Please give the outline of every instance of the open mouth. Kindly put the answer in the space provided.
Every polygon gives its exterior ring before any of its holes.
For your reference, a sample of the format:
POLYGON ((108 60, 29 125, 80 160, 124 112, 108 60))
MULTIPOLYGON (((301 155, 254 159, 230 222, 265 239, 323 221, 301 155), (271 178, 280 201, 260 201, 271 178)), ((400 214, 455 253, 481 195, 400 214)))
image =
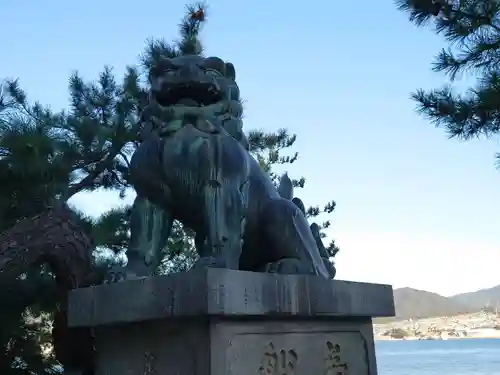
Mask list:
POLYGON ((178 104, 181 104, 193 106, 205 106, 214 104, 222 100, 223 96, 222 94, 214 84, 202 83, 184 83, 169 86, 156 94, 156 101, 161 105, 166 107, 178 104))

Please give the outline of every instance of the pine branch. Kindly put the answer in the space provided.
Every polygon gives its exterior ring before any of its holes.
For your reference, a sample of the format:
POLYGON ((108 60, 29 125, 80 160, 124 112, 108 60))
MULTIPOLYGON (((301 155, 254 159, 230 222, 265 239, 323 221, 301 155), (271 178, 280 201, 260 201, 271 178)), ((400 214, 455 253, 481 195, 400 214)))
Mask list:
POLYGON ((437 34, 442 34, 450 43, 450 47, 441 51, 434 62, 432 69, 437 72, 445 72, 453 82, 459 73, 473 73, 478 79, 476 84, 464 93, 458 94, 449 86, 427 92, 421 89, 412 94, 411 98, 417 102, 417 112, 428 118, 435 126, 444 128, 451 138, 468 139, 481 136, 490 137, 500 132, 500 1, 494 0, 396 0, 398 7, 409 14, 409 19, 419 27, 432 22, 437 34))
POLYGON ((399 10, 409 13, 409 20, 419 26, 423 26, 433 20, 437 34, 445 32, 445 37, 451 41, 456 41, 465 38, 485 26, 494 30, 500 33, 500 29, 497 17, 500 10, 500 3, 495 0, 477 0, 473 1, 453 0, 396 0, 395 2, 399 10))
POLYGON ((253 130, 248 133, 248 140, 251 153, 260 153, 266 150, 280 148, 287 148, 293 146, 296 140, 296 134, 290 135, 287 129, 280 129, 274 133, 266 133, 261 130, 253 130))
POLYGON ((67 191, 61 196, 61 201, 67 201, 74 195, 81 191, 85 190, 94 185, 94 182, 97 177, 111 167, 114 159, 119 153, 123 145, 119 144, 115 144, 111 149, 107 155, 102 161, 98 162, 92 172, 90 173, 84 178, 77 183, 68 187, 67 191))
POLYGON ((164 58, 173 58, 179 56, 179 52, 176 47, 167 42, 163 39, 152 39, 147 41, 146 49, 142 54, 140 58, 142 65, 148 73, 153 67, 157 65, 159 61, 164 58))
POLYGON ((332 240, 328 246, 327 245, 326 250, 328 254, 331 258, 334 258, 340 250, 339 246, 338 248, 334 240, 332 240))
MULTIPOLYGON (((306 211, 306 216, 309 218, 318 216, 323 213, 331 213, 335 210, 336 204, 336 202, 332 200, 332 201, 328 202, 322 209, 318 206, 313 206, 309 207, 306 211)), ((330 224, 328 223, 324 223, 322 228, 327 228, 330 224)))
POLYGON ((199 37, 202 27, 206 20, 206 14, 207 8, 204 3, 195 3, 187 6, 187 13, 180 25, 180 30, 181 38, 177 43, 177 47, 181 54, 186 55, 188 54, 201 55, 203 50, 199 37))
POLYGON ((499 51, 500 45, 500 38, 492 41, 490 37, 478 36, 473 45, 469 46, 456 54, 450 49, 441 51, 436 58, 433 64, 433 70, 437 72, 445 72, 453 82, 458 74, 467 71, 478 73, 493 71, 499 67, 500 63, 500 55, 499 51))
POLYGON ((186 55, 190 54, 201 55, 203 51, 203 48, 199 37, 202 27, 206 21, 206 12, 207 6, 203 3, 195 3, 186 7, 186 14, 182 21, 179 25, 180 39, 171 44, 163 39, 148 39, 146 48, 140 59, 143 67, 148 73, 157 66, 161 65, 161 60, 167 58, 173 58, 182 55, 186 55))
POLYGON ((130 206, 126 206, 111 210, 105 213, 92 223, 92 228, 91 230, 92 236, 97 246, 104 247, 112 250, 116 254, 127 249, 129 240, 129 228, 130 206))
POLYGON ((73 132, 77 132, 83 148, 83 164, 78 165, 88 174, 78 182, 70 186, 61 198, 64 202, 82 190, 92 189, 102 184, 106 187, 118 187, 126 185, 115 170, 119 163, 117 159, 124 150, 127 143, 134 140, 140 129, 139 114, 146 102, 146 93, 139 85, 139 76, 136 70, 129 67, 122 83, 119 87, 112 76, 111 70, 105 68, 99 79, 99 87, 91 84, 86 84, 76 73, 70 79, 71 99, 73 112, 70 118, 73 132))
POLYGON ((496 1, 477 0, 467 1, 433 0, 397 0, 398 8, 409 13, 411 19, 416 25, 421 26, 433 19, 436 32, 443 35, 451 43, 457 42, 458 51, 454 53, 451 48, 447 50, 443 49, 438 55, 433 65, 433 70, 439 72, 443 71, 449 75, 451 80, 455 79, 458 73, 468 71, 479 73, 487 72, 497 69, 500 63, 500 55, 499 51, 500 43, 500 2, 496 1))
POLYGON ((451 88, 447 87, 427 93, 422 90, 413 93, 411 97, 418 103, 417 111, 427 117, 437 127, 444 127, 451 138, 469 139, 474 137, 483 136, 490 137, 498 133, 500 129, 500 74, 492 71, 481 80, 476 88, 470 89, 466 95, 462 95, 454 94, 451 88))

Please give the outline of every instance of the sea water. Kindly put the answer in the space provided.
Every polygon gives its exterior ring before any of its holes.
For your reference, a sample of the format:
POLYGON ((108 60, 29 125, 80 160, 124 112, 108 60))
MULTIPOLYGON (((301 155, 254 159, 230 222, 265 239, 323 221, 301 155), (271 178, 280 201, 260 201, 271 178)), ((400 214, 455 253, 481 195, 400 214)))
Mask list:
POLYGON ((461 339, 456 340, 388 341, 376 341, 376 350, 378 371, 378 375, 500 375, 500 339, 461 339))

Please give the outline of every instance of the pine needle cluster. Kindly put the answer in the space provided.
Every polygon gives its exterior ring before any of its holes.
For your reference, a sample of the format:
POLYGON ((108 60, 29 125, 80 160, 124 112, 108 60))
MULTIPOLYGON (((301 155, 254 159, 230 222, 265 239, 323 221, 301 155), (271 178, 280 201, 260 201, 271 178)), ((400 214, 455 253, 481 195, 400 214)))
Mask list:
POLYGON ((451 138, 468 139, 476 137, 491 137, 498 134, 500 127, 500 2, 496 0, 397 0, 397 7, 409 15, 409 19, 418 26, 431 25, 437 34, 442 35, 450 45, 438 53, 432 67, 433 71, 445 73, 450 79, 450 84, 445 87, 428 91, 419 89, 410 96, 417 102, 417 111, 429 119, 437 126, 444 128, 451 138), (477 78, 476 84, 464 92, 455 91, 452 84, 463 73, 477 78))

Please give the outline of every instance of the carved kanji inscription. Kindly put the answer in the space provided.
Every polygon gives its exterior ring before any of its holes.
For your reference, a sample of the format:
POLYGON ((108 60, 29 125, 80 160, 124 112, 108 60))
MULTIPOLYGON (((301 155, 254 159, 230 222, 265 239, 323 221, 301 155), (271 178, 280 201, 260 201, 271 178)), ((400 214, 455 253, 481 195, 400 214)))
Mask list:
POLYGON ((298 360, 298 356, 295 350, 291 349, 286 350, 284 349, 276 349, 273 343, 271 341, 267 346, 262 359, 258 372, 261 375, 295 375, 296 366, 298 360))
POLYGON ((338 344, 333 344, 331 341, 327 341, 326 344, 327 347, 326 352, 327 352, 325 360, 326 369, 325 371, 325 375, 348 375, 348 366, 347 362, 343 361, 341 357, 341 346, 338 344))

